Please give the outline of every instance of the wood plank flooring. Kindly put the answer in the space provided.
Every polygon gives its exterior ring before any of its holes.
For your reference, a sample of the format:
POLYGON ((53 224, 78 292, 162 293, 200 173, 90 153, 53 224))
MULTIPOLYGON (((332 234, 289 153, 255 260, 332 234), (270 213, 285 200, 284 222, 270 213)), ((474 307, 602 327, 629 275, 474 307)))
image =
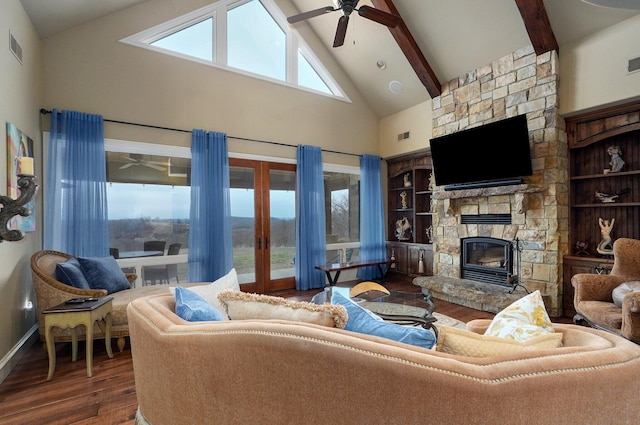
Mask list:
MULTIPOLYGON (((83 342, 78 345, 78 362, 71 362, 71 343, 56 344, 57 364, 53 379, 47 383, 48 363, 46 353, 40 343, 34 344, 21 360, 16 367, 0 386, 0 424, 7 425, 42 424, 106 424, 110 425, 125 424, 134 424, 134 418, 137 405, 129 341, 123 352, 119 352, 113 343, 114 358, 108 359, 103 339, 94 342, 93 378, 87 377, 83 342)), ((478 318, 492 318, 493 314, 475 310, 438 300, 434 300, 437 312, 450 316, 465 322, 478 318)), ((394 282, 384 285, 391 290, 400 290, 419 293, 419 289, 407 279, 398 279, 394 277, 394 282)), ((272 294, 292 299, 306 301, 319 291, 303 291, 287 290, 272 294)))

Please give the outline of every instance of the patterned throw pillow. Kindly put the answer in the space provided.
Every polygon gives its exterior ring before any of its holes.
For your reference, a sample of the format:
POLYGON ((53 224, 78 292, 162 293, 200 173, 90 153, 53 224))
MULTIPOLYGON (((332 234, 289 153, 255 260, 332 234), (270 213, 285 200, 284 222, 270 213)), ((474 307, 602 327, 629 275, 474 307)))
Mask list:
POLYGON ((347 313, 344 307, 330 304, 316 304, 307 302, 291 301, 280 297, 226 290, 220 293, 218 298, 228 316, 232 320, 285 320, 309 323, 331 327, 343 328, 347 320, 347 313))
POLYGON ((539 290, 536 291, 516 301, 496 315, 485 332, 486 335, 512 339, 518 341, 524 341, 537 336, 555 332, 546 310, 539 290))
POLYGON ((444 353, 469 357, 489 357, 540 349, 562 347, 563 333, 555 333, 545 334, 534 337, 522 342, 511 339, 477 334, 478 333, 446 326, 440 326, 436 350, 444 353))

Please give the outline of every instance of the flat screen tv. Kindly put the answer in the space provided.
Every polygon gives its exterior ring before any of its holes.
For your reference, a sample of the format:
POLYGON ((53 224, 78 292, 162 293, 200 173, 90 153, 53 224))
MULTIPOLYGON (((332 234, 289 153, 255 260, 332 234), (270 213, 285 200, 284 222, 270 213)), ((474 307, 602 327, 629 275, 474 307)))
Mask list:
POLYGON ((522 183, 522 177, 532 175, 532 167, 529 140, 529 136, 526 115, 517 116, 439 137, 430 140, 431 153, 436 186, 444 186, 444 190, 450 190, 518 184, 522 183))

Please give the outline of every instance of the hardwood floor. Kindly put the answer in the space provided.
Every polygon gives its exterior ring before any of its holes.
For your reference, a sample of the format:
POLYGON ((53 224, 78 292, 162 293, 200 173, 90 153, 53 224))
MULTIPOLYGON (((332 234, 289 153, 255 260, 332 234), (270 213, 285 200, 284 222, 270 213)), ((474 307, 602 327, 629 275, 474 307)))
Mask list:
MULTIPOLYGON (((53 379, 47 383, 48 361, 41 343, 34 344, 21 360, 16 367, 0 386, 0 423, 4 425, 43 424, 133 424, 137 405, 130 347, 128 340, 124 351, 120 352, 114 347, 114 358, 108 359, 103 340, 99 340, 94 343, 93 377, 87 378, 83 342, 79 343, 78 362, 71 362, 71 347, 69 343, 57 344, 56 349, 57 364, 53 379)), ((492 318, 493 314, 475 310, 438 300, 434 300, 437 312, 450 316, 465 322, 478 318, 492 318)), ((308 301, 318 290, 304 291, 286 290, 271 294, 297 300, 308 301)), ((410 280, 394 279, 393 283, 384 284, 388 289, 412 292, 419 292, 419 288, 411 284, 410 280)))

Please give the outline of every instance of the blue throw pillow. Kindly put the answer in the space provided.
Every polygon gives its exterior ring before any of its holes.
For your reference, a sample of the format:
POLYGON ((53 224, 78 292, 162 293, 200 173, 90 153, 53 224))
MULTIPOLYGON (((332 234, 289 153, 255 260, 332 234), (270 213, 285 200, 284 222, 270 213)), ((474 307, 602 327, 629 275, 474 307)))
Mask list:
POLYGON ((109 294, 131 288, 130 284, 125 275, 113 257, 96 258, 77 257, 80 264, 84 275, 89 284, 90 288, 95 289, 105 289, 109 294))
POLYGON ((63 263, 57 263, 55 271, 57 280, 68 285, 81 289, 91 289, 88 282, 84 275, 80 264, 76 258, 71 258, 63 263))
POLYGON ((177 315, 183 319, 191 322, 202 321, 221 321, 225 320, 225 317, 202 297, 191 290, 181 287, 175 287, 175 297, 176 303, 175 310, 177 315))
POLYGON ((351 331, 377 336, 429 349, 431 349, 436 341, 435 335, 431 332, 422 328, 407 327, 391 323, 376 320, 369 315, 364 309, 342 295, 338 292, 334 292, 332 296, 332 303, 342 305, 347 309, 348 316, 348 320, 344 329, 351 331))

